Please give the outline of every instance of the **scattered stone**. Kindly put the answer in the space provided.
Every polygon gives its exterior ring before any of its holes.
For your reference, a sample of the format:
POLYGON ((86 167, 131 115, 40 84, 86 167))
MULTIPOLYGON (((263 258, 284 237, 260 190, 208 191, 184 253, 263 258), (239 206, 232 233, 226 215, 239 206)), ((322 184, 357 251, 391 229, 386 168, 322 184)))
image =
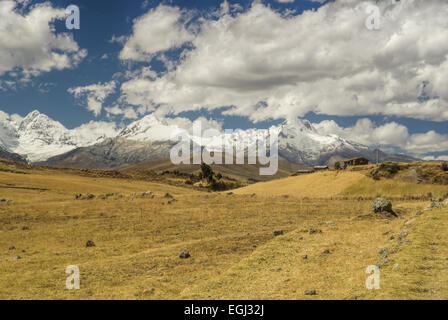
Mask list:
POLYGON ((281 267, 277 266, 275 268, 276 271, 281 271, 282 270, 281 267))
POLYGON ((104 195, 100 195, 96 198, 103 200, 106 200, 108 198, 104 195))
POLYGON ((323 251, 323 254, 330 254, 331 253, 329 249, 327 249, 323 251))
POLYGON ((13 258, 14 260, 18 260, 23 258, 22 257, 18 255, 14 255, 13 258))
POLYGON ((392 210, 392 203, 388 200, 384 198, 378 198, 374 200, 372 204, 371 209, 373 213, 387 213, 397 217, 396 213, 392 210))
POLYGON ((284 194, 283 196, 282 194, 282 198, 286 198, 285 199, 289 198, 289 195, 284 194))
POLYGON ((184 259, 190 258, 190 253, 188 251, 184 250, 179 253, 179 258, 184 259))
POLYGON ((394 270, 398 268, 400 265, 399 263, 396 263, 393 267, 392 269, 394 270))
POLYGON ((15 246, 11 246, 10 245, 9 250, 15 250, 15 246))
POLYGON ((255 197, 256 195, 257 194, 253 193, 248 196, 252 197, 255 197))
POLYGON ((310 227, 309 232, 310 235, 318 233, 322 233, 322 230, 311 228, 310 227))
POLYGON ((274 231, 273 234, 275 236, 279 236, 284 234, 284 231, 282 230, 278 231, 274 231))
POLYGON ((95 196, 92 194, 87 193, 85 194, 78 194, 75 196, 75 200, 90 200, 94 198, 95 196))
POLYGON ((297 239, 299 240, 303 240, 303 237, 301 236, 297 239))
POLYGON ((388 235, 393 231, 391 230, 384 232, 383 235, 388 235))
POLYGON ((443 208, 444 206, 444 204, 438 201, 432 201, 431 204, 430 208, 443 208))
POLYGON ((333 226, 337 225, 333 222, 331 221, 329 221, 324 223, 328 226, 333 226))
POLYGON ((227 194, 228 196, 233 195, 233 192, 227 192, 227 194))
POLYGON ((6 199, 2 198, 0 198, 0 202, 6 202, 6 199))
POLYGON ((29 230, 29 227, 28 226, 24 226, 23 225, 22 230, 25 231, 29 230))
POLYGON ((399 238, 401 240, 407 236, 409 234, 405 231, 402 231, 401 233, 400 231, 399 238))
POLYGON ((383 260, 377 263, 376 265, 379 269, 380 268, 383 266, 391 263, 395 261, 388 259, 384 259, 386 260, 383 260))
POLYGON ((416 214, 416 216, 420 216, 424 214, 423 213, 422 211, 418 211, 416 214))
POLYGON ((381 257, 384 259, 388 258, 390 254, 388 248, 384 247, 386 248, 382 248, 381 251, 380 249, 378 253, 383 256, 381 257))
POLYGON ((306 260, 308 257, 306 254, 302 256, 302 259, 306 260))
POLYGON ((304 295, 317 295, 317 291, 314 289, 309 289, 304 291, 304 295))
POLYGON ((88 240, 86 243, 86 247, 95 247, 96 246, 94 242, 92 240, 88 240))
POLYGON ((167 198, 174 198, 171 194, 167 193, 166 193, 164 197, 167 198))

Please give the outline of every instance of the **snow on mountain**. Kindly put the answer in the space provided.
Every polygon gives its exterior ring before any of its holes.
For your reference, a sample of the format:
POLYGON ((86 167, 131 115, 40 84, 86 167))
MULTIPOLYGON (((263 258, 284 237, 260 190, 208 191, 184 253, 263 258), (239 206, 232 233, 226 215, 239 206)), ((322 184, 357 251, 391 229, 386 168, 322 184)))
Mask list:
POLYGON ((102 122, 91 122, 71 130, 65 128, 62 124, 35 110, 23 118, 16 115, 9 115, 3 112, 0 113, 0 144, 6 151, 19 154, 25 157, 28 161, 33 162, 44 161, 53 156, 64 153, 79 147, 91 145, 100 142, 109 137, 113 137, 117 135, 116 125, 112 123, 102 122))
MULTIPOLYGON (((254 150, 260 131, 255 129, 239 130, 224 134, 219 122, 201 118, 202 130, 213 128, 217 130, 215 136, 206 138, 191 135, 193 124, 188 118, 160 118, 152 114, 135 121, 119 132, 114 123, 102 122, 90 122, 79 127, 69 130, 60 123, 37 111, 32 112, 23 118, 16 115, 9 115, 0 111, 0 148, 6 152, 20 155, 24 157, 30 162, 44 162, 57 156, 51 163, 55 163, 61 159, 74 156, 78 149, 83 155, 83 162, 88 162, 92 152, 96 155, 95 162, 101 164, 101 156, 107 151, 115 156, 108 160, 113 167, 113 159, 120 159, 120 165, 124 165, 129 161, 149 161, 155 157, 158 159, 169 158, 169 151, 174 142, 170 141, 174 130, 186 129, 194 143, 199 144, 210 151, 221 151, 226 144, 240 146, 244 141, 247 149, 254 150), (89 147, 89 150, 80 150, 81 147, 89 147), (139 154, 133 157, 133 153, 139 154)), ((296 119, 288 120, 270 129, 277 129, 279 133, 278 148, 280 157, 294 163, 309 166, 328 163, 329 159, 335 156, 344 158, 356 156, 364 156, 371 160, 375 159, 376 155, 374 151, 361 144, 346 140, 336 135, 327 135, 319 133, 308 120, 296 119)), ((88 167, 88 163, 78 165, 88 167)))
MULTIPOLYGON (((371 151, 368 147, 357 143, 346 140, 336 135, 323 135, 318 132, 308 120, 296 119, 288 120, 277 126, 270 129, 277 129, 279 133, 279 155, 289 161, 296 163, 308 165, 320 164, 324 163, 334 154, 350 156, 361 155, 368 155, 371 151)), ((241 130, 237 130, 232 133, 224 133, 208 138, 198 137, 191 134, 192 123, 187 121, 179 123, 179 120, 169 119, 164 118, 160 119, 153 115, 149 115, 131 124, 120 132, 119 137, 137 141, 147 141, 156 142, 169 141, 171 136, 172 132, 178 128, 184 128, 189 132, 192 140, 196 143, 201 145, 210 151, 221 151, 225 144, 234 145, 244 142, 251 150, 255 147, 259 131, 255 129, 241 130)))

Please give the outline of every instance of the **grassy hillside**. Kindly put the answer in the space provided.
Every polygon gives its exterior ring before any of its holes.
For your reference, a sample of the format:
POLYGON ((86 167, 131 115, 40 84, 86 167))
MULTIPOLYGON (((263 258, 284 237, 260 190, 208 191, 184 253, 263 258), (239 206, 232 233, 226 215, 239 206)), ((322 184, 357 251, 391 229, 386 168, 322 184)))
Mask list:
POLYGON ((394 178, 374 180, 363 171, 324 172, 261 183, 235 190, 234 194, 202 192, 157 181, 130 179, 126 176, 113 178, 76 170, 63 170, 0 162, 0 198, 13 201, 0 203, 0 299, 171 299, 218 298, 317 299, 447 298, 446 258, 448 241, 445 230, 448 223, 447 208, 424 211, 423 215, 416 216, 416 212, 428 207, 430 203, 425 197, 406 198, 402 195, 431 193, 435 195, 448 194, 448 186, 403 182, 394 178), (368 216, 371 200, 378 192, 393 199, 393 207, 400 216, 396 219, 368 216), (382 260, 379 250, 385 247, 389 249, 391 262, 381 267, 381 290, 366 290, 366 267, 382 260), (69 291, 65 286, 67 275, 64 270, 70 265, 78 266, 81 273, 81 289, 69 291), (91 200, 74 200, 77 193, 91 193, 98 196, 91 200), (180 250, 189 250, 190 259, 179 259, 180 250), (134 192, 152 191, 155 197, 142 197, 134 192), (317 295, 303 295, 308 288, 316 290, 317 295), (95 247, 85 247, 88 240, 95 242, 95 247), (97 198, 101 194, 114 194, 105 199, 97 198), (398 237, 405 230, 406 236, 398 237), (166 197, 167 192, 175 198, 166 197))
MULTIPOLYGON (((260 176, 259 171, 261 166, 260 164, 252 165, 248 164, 240 165, 210 165, 215 173, 220 173, 225 176, 235 179, 244 183, 251 183, 261 181, 265 181, 287 177, 296 172, 303 167, 283 160, 279 160, 278 167, 278 172, 273 176, 260 176)), ((170 160, 164 160, 162 161, 148 162, 124 167, 119 170, 122 172, 138 172, 153 171, 159 173, 165 171, 177 171, 189 174, 196 174, 200 172, 200 165, 191 165, 185 164, 177 165, 173 165, 170 160)))

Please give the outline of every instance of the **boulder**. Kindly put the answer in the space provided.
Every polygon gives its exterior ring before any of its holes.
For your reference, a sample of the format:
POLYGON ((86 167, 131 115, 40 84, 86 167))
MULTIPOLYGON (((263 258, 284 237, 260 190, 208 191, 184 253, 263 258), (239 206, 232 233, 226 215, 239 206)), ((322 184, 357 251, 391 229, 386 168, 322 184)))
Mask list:
POLYGON ((388 199, 382 198, 378 198, 374 200, 371 207, 373 213, 385 213, 393 215, 393 216, 397 216, 393 210, 392 209, 392 203, 388 199))

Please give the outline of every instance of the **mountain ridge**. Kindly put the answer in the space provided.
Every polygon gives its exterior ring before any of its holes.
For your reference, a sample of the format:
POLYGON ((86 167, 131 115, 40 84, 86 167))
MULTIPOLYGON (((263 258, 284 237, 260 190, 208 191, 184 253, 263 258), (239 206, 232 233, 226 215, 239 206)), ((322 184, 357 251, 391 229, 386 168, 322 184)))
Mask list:
MULTIPOLYGON (((36 110, 31 112, 25 117, 11 116, 3 112, 0 113, 0 146, 5 152, 6 157, 22 158, 31 163, 82 168, 114 168, 144 162, 169 159, 171 149, 176 143, 170 139, 174 130, 184 129, 188 132, 192 141, 211 151, 221 150, 224 143, 239 144, 246 139, 248 150, 254 150, 259 133, 257 129, 236 130, 231 133, 220 133, 220 135, 207 138, 193 136, 191 132, 192 123, 185 119, 159 118, 152 114, 146 116, 119 130, 113 123, 103 122, 90 122, 74 129, 68 129, 58 122, 36 110)), ((336 135, 323 135, 307 120, 297 118, 287 120, 269 129, 277 129, 279 133, 278 147, 279 151, 279 158, 289 162, 305 166, 324 165, 335 157, 344 158, 363 156, 372 161, 376 161, 376 152, 361 144, 344 139, 336 135)), ((406 155, 389 155, 380 151, 380 161, 389 158, 405 162, 419 160, 406 155)), ((221 132, 222 128, 214 128, 221 132)))

